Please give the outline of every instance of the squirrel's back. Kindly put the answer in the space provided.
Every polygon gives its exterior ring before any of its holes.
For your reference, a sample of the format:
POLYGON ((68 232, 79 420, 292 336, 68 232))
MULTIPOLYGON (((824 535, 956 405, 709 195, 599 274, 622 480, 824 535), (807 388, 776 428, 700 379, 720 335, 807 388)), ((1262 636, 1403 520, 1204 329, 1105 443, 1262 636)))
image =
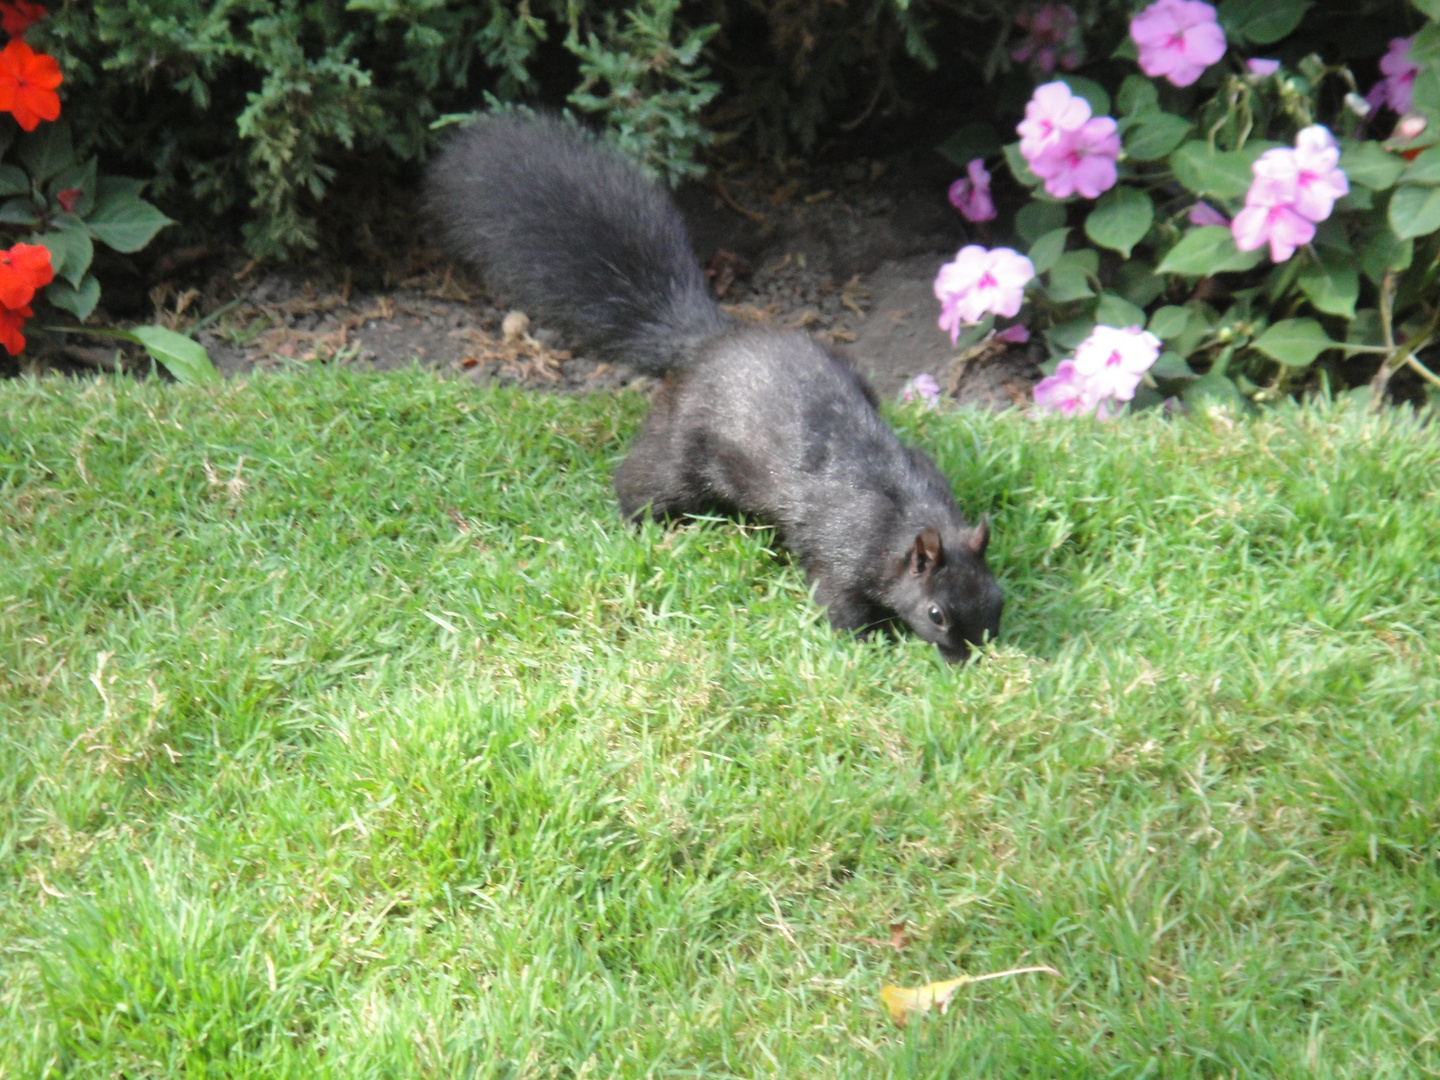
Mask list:
POLYGON ((702 341, 725 331, 730 324, 711 299, 679 212, 666 192, 642 174, 632 162, 575 125, 557 117, 495 113, 458 132, 429 172, 424 206, 452 251, 482 269, 488 282, 521 309, 560 329, 579 347, 599 358, 628 362, 648 373, 660 374, 690 362, 702 341))

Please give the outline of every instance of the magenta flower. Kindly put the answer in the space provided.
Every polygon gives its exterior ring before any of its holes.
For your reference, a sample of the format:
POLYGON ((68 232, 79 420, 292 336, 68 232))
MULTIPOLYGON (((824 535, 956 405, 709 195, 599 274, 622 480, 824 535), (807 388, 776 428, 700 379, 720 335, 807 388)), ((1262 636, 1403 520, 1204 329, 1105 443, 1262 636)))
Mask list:
POLYGON ((1021 323, 1016 323, 997 333, 994 339, 1011 344, 1023 344, 1029 341, 1030 335, 1026 326, 1021 323))
POLYGON ((967 245, 959 251, 955 260, 942 266, 934 284, 934 291, 942 306, 939 327, 950 332, 953 345, 958 338, 961 323, 977 323, 987 312, 1009 317, 1016 315, 1023 301, 1024 286, 1034 277, 1033 263, 1009 248, 999 248, 989 251, 978 245, 967 245))
POLYGON ((1052 144, 1030 161, 1030 168, 1045 181, 1045 190, 1052 196, 1064 198, 1076 193, 1092 200, 1116 184, 1117 178, 1116 162, 1121 148, 1116 121, 1108 116, 1088 119, 1078 130, 1063 132, 1058 142, 1052 144))
POLYGON ((940 388, 934 377, 927 373, 921 373, 906 383, 902 391, 902 399, 908 403, 919 402, 924 408, 933 409, 938 407, 940 396, 940 388))
POLYGON ((1017 124, 1017 132, 1020 136, 1019 150, 1026 161, 1031 163, 1043 152, 1060 142, 1065 134, 1080 129, 1091 117, 1091 108, 1086 100, 1075 96, 1064 82, 1057 81, 1038 86, 1026 106, 1026 119, 1017 124))
POLYGON ((1086 400, 1083 384, 1077 379, 1074 360, 1064 360, 1058 366, 1055 374, 1042 379, 1033 389, 1034 401, 1042 410, 1058 412, 1067 417, 1086 413, 1094 407, 1094 403, 1086 400))
POLYGON ((1090 335, 1075 349, 1074 370, 1077 380, 1082 382, 1086 397, 1100 403, 1109 398, 1121 403, 1132 399, 1144 373, 1152 367, 1159 355, 1161 343, 1158 337, 1137 327, 1121 328, 1097 325, 1090 335))
POLYGON ((1046 75, 1051 74, 1057 66, 1072 71, 1083 58, 1084 50, 1076 14, 1071 6, 1059 4, 1046 4, 1032 13, 1023 11, 1015 16, 1015 23, 1029 33, 1011 53, 1012 59, 1018 63, 1030 62, 1034 69, 1046 75))
POLYGON ((1203 201, 1195 203, 1187 215, 1190 223, 1199 226, 1230 226, 1230 220, 1203 201))
POLYGON ((1409 54, 1414 37, 1392 39, 1387 53, 1379 62, 1379 68, 1386 77, 1376 84, 1365 98, 1372 107, 1387 105, 1396 112, 1402 114, 1409 112, 1412 104, 1413 86, 1421 66, 1410 59, 1409 54))
POLYGON ((1130 21, 1130 33, 1138 48, 1138 62, 1142 72, 1151 77, 1164 76, 1176 86, 1184 87, 1193 84, 1206 68, 1223 57, 1226 47, 1224 32, 1218 24, 1216 8, 1199 0, 1157 0, 1130 21))
POLYGON ((1246 66, 1253 76, 1264 79, 1274 74, 1281 68, 1280 61, 1271 59, 1251 58, 1246 60, 1246 66))
POLYGON ((969 222, 992 221, 997 215, 990 191, 990 173, 985 169, 983 159, 977 158, 970 161, 967 167, 968 176, 956 180, 950 187, 948 193, 949 200, 969 222))

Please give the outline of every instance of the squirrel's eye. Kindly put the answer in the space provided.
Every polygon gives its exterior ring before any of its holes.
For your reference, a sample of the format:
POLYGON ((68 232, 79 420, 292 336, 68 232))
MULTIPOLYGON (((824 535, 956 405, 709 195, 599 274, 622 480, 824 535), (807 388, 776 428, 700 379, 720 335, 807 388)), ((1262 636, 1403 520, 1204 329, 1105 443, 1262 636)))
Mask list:
POLYGON ((928 616, 931 622, 938 626, 942 626, 945 622, 944 615, 940 608, 935 605, 931 605, 928 610, 928 616))

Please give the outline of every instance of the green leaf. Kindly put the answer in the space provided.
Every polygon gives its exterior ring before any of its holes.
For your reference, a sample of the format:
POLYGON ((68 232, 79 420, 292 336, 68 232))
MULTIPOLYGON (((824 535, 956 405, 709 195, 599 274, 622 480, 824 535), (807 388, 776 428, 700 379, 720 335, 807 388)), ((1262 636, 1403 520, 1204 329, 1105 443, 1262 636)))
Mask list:
POLYGON ((956 165, 964 167, 973 159, 990 157, 1001 150, 1001 141, 992 125, 978 122, 964 125, 936 147, 938 152, 956 165))
POLYGON ((1064 226, 1066 219, 1066 210, 1063 204, 1039 201, 1030 201, 1016 213, 1015 224, 1016 233, 1033 245, 1041 237, 1064 226))
POLYGON ((1440 22, 1440 0, 1412 0, 1413 5, 1430 19, 1435 21, 1440 22))
POLYGON ((1141 75, 1132 73, 1125 78, 1117 94, 1116 101, 1118 109, 1125 116, 1143 116, 1149 113, 1158 112, 1160 108, 1158 90, 1151 80, 1141 75))
POLYGON ((1247 194, 1253 178, 1252 163, 1267 149, 1277 147, 1278 143, 1263 141, 1251 141, 1244 150, 1232 152, 1218 151, 1212 153, 1205 142, 1196 140, 1183 144, 1171 154, 1169 161, 1177 179, 1187 188, 1196 194, 1236 200, 1247 194))
POLYGON ((1171 351, 1167 351, 1158 356, 1156 363, 1149 369, 1149 374, 1158 379, 1167 379, 1196 378, 1195 373, 1181 354, 1171 351))
POLYGON ((93 274, 86 274, 77 288, 62 280, 54 282, 45 290, 46 299, 54 306, 70 312, 82 322, 91 314, 98 302, 100 295, 100 284, 93 274))
POLYGON ((1409 268, 1413 260, 1414 240, 1409 238, 1402 240, 1386 224, 1382 224, 1366 244, 1361 253, 1360 264, 1367 277, 1378 286, 1382 284, 1387 271, 1401 272, 1409 268))
POLYGON ((1052 327, 1046 334, 1053 351, 1062 354, 1073 350, 1087 338, 1094 330, 1096 323, 1094 319, 1088 316, 1080 316, 1052 327))
POLYGON ((1122 296, 1141 307, 1145 307, 1157 298, 1164 290, 1165 282, 1155 271, 1154 267, 1144 260, 1133 259, 1124 263, 1117 271, 1113 280, 1113 288, 1122 296))
POLYGON ((1088 237, 1097 244, 1118 251, 1128 259, 1133 248, 1148 232, 1153 222, 1154 208, 1149 196, 1135 188, 1122 185, 1110 189, 1102 195, 1085 221, 1085 231, 1088 237))
POLYGON ((1028 254, 1037 275, 1045 273, 1052 268, 1064 252, 1066 241, 1070 232, 1070 228, 1060 228, 1044 234, 1031 245, 1028 254))
MULTIPOLYGON (((1401 185, 1391 198, 1389 209, 1389 222, 1396 236, 1402 239, 1424 236, 1440 228, 1440 187, 1424 187, 1416 185, 1401 185)), ((1 216, 4 208, 0 208, 1 216)))
POLYGON ((92 236, 119 252, 130 253, 144 248, 160 229, 173 222, 150 203, 127 193, 108 195, 100 200, 94 211, 85 222, 92 236))
POLYGON ((1319 323, 1312 319, 1284 319, 1269 327, 1254 344, 1259 351, 1286 366, 1305 367, 1314 361, 1322 352, 1339 346, 1326 333, 1319 323))
POLYGON ((1192 228, 1166 256, 1158 268, 1158 272, 1203 276, 1226 271, 1241 271, 1253 268, 1263 259, 1263 251, 1240 252, 1229 229, 1218 225, 1192 228))
POLYGON ((19 156, 33 178, 41 184, 75 163, 70 129, 65 120, 44 124, 37 131, 22 136, 19 146, 19 156))
POLYGON ((129 177, 110 175, 101 175, 97 182, 97 201, 104 201, 112 197, 126 195, 138 199, 149 182, 129 177))
POLYGON ((28 197, 11 199, 0 205, 0 223, 30 226, 37 225, 41 219, 32 199, 28 197))
POLYGON ((1040 178, 1033 173, 1019 149, 1019 142, 1014 142, 1006 145, 1003 149, 1007 165, 1015 179, 1024 186, 1034 188, 1041 183, 1040 178))
POLYGON ((1056 77, 1068 86, 1074 95, 1085 99, 1089 104, 1094 116, 1099 117, 1109 115, 1111 102, 1108 92, 1098 83, 1086 77, 1069 74, 1062 74, 1056 77))
POLYGON ((1347 146, 1340 158, 1339 166, 1349 179, 1376 191, 1386 190, 1393 185, 1405 169, 1406 163, 1402 158, 1385 150, 1378 142, 1368 140, 1347 146))
POLYGON ((136 327, 130 332, 137 341, 182 384, 192 385, 215 382, 220 378, 205 349, 191 338, 160 326, 149 325, 136 327))
POLYGON ((1144 116, 1126 132, 1124 140, 1125 151, 1128 157, 1141 161, 1160 160, 1173 152, 1190 132, 1192 125, 1190 121, 1170 113, 1154 112, 1144 116))
POLYGON ((1096 324, 1119 328, 1134 326, 1144 327, 1146 320, 1145 311, 1115 293, 1107 291, 1102 293, 1095 314, 1096 324))
POLYGON ((1198 379, 1185 388, 1181 396, 1185 403, 1191 407, 1203 410, 1218 406, 1231 408, 1237 411, 1242 411, 1247 403, 1232 380, 1223 373, 1212 371, 1198 379))
POLYGON ((1064 253, 1050 271, 1047 292, 1051 300, 1057 303, 1065 303, 1094 296, 1089 279, 1098 272, 1098 255, 1094 250, 1084 249, 1064 253))
POLYGON ((1235 43, 1247 42, 1259 45, 1269 44, 1280 40, 1294 31, 1311 5, 1310 0, 1226 0, 1219 6, 1219 19, 1227 31, 1227 36, 1235 43))
POLYGON ((1359 277, 1354 256, 1326 247, 1319 247, 1319 261, 1311 260, 1301 269, 1298 280, 1302 291, 1316 309, 1324 313, 1353 318, 1359 294, 1359 277))
POLYGON ((1174 338, 1183 333, 1190 321, 1190 311, 1184 307, 1168 305, 1156 310, 1150 317, 1148 329, 1163 340, 1174 338))
POLYGON ((1412 62, 1424 65, 1440 63, 1440 23, 1432 22, 1420 29, 1414 37, 1408 51, 1408 57, 1412 62))
POLYGON ((72 286, 78 289, 93 260, 93 245, 88 235, 83 230, 63 229, 49 232, 41 236, 38 241, 50 251, 52 264, 56 277, 68 280, 72 286))
POLYGON ((20 167, 10 164, 0 164, 0 197, 29 195, 31 191, 30 179, 20 167))
POLYGON ((1440 184, 1440 145, 1425 150, 1417 156, 1400 177, 1401 184, 1416 184, 1431 185, 1440 184))

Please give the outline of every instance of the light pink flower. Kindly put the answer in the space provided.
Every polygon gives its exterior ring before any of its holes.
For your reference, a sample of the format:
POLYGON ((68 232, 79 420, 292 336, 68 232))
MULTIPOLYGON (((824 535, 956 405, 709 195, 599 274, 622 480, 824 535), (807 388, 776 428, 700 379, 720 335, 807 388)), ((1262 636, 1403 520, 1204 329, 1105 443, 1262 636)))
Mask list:
POLYGON ((1176 86, 1184 87, 1193 84, 1207 67, 1219 60, 1226 51, 1225 35, 1217 21, 1216 8, 1199 0, 1157 0, 1130 21, 1130 33, 1138 48, 1138 62, 1142 72, 1151 77, 1164 76, 1176 86))
POLYGON ((924 408, 934 409, 938 407, 940 396, 940 388, 934 377, 928 373, 921 373, 909 381, 902 390, 902 399, 908 403, 920 402, 924 408))
POLYGON ((1082 382, 1086 396, 1099 403, 1110 397, 1121 403, 1132 399, 1144 373, 1152 367, 1159 355, 1161 343, 1158 337, 1135 326, 1124 328, 1098 326, 1076 349, 1074 362, 1076 379, 1082 382))
POLYGON ((1032 13, 1023 11, 1016 15, 1015 23, 1029 33, 1011 53, 1012 59, 1019 63, 1030 62, 1035 70, 1047 75, 1052 73, 1057 65, 1067 70, 1073 70, 1084 57, 1084 49, 1075 12, 1069 5, 1046 4, 1032 13))
POLYGON ((1055 374, 1042 379, 1034 388, 1033 393, 1036 404, 1041 410, 1058 412, 1065 416, 1080 415, 1089 411, 1094 407, 1094 402, 1087 401, 1082 383, 1077 379, 1074 360, 1064 360, 1058 366, 1055 374))
POLYGON ((1259 78, 1267 78, 1277 72, 1282 64, 1277 60, 1257 58, 1246 59, 1246 67, 1251 73, 1259 78))
POLYGON ((977 323, 987 312, 1009 317, 1016 315, 1023 301, 1024 286, 1034 277, 1033 263, 1009 248, 999 248, 989 251, 978 245, 967 245, 959 251, 955 260, 942 266, 934 284, 934 293, 943 305, 938 325, 951 333, 952 344, 957 340, 962 323, 977 323))
POLYGON ((1230 226, 1230 220, 1203 201, 1195 203, 1187 215, 1190 223, 1199 226, 1230 226))
POLYGON ((977 158, 970 161, 967 167, 968 176, 956 180, 950 187, 948 193, 949 200, 970 223, 993 220, 997 215, 990 191, 990 173, 985 169, 983 159, 977 158))
POLYGON ((1289 202, 1267 206, 1263 205, 1247 206, 1238 213, 1230 227, 1237 247, 1243 251, 1256 250, 1268 241, 1273 262, 1279 263, 1290 259, 1297 247, 1313 239, 1315 232, 1314 222, 1300 215, 1289 202))
POLYGON ((1108 116, 1088 120, 1077 130, 1062 132, 1059 140, 1046 148, 1030 161, 1031 169, 1044 180, 1046 192, 1058 198, 1064 198, 1076 193, 1092 199, 1115 185, 1117 178, 1116 162, 1121 148, 1116 121, 1108 116))
POLYGON ((1392 39, 1387 53, 1379 62, 1379 68, 1386 77, 1376 84, 1367 95, 1366 100, 1373 108, 1387 105, 1397 113, 1404 114, 1411 109, 1413 88, 1420 66, 1409 58, 1413 37, 1392 39))
POLYGON ((1397 124, 1392 134, 1391 139, 1402 139, 1408 141, 1416 138, 1425 131, 1428 125, 1426 117, 1418 115, 1404 116, 1397 124))
POLYGON ((1299 213, 1317 223, 1326 220, 1332 213, 1335 201, 1349 192, 1348 178, 1338 166, 1340 151, 1328 129, 1321 125, 1311 125, 1297 133, 1294 159, 1298 172, 1296 180, 1297 191, 1294 204, 1299 213))
POLYGON ((1086 99, 1075 96, 1064 82, 1057 81, 1038 86, 1026 106, 1026 119, 1017 124, 1017 133, 1021 136, 1019 146, 1020 152, 1027 162, 1033 162, 1037 156, 1060 141, 1066 133, 1078 130, 1091 118, 1091 109, 1086 99))

